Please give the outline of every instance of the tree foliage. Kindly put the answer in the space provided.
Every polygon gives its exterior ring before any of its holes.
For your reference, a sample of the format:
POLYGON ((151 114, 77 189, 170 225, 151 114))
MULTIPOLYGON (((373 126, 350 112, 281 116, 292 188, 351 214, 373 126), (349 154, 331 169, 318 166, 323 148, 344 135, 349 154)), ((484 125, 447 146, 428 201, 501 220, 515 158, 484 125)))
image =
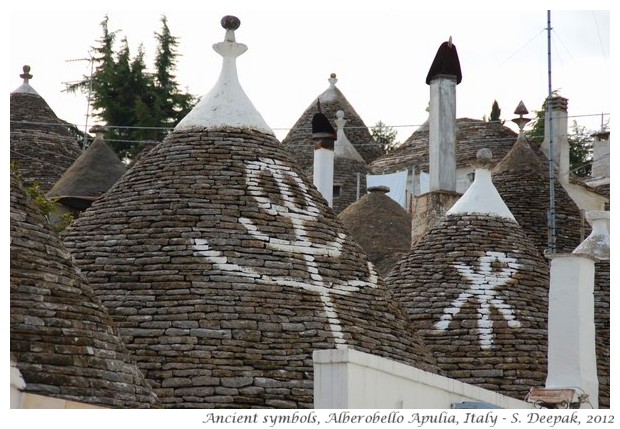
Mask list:
POLYGON ((496 121, 500 121, 501 110, 497 101, 495 100, 494 100, 489 118, 489 121, 492 122, 496 121))
POLYGON ((149 140, 162 141, 169 129, 174 127, 191 109, 197 100, 194 96, 181 90, 174 74, 176 64, 178 39, 171 34, 166 17, 161 16, 161 31, 154 33, 157 44, 154 72, 149 72, 146 65, 144 47, 140 45, 136 54, 132 56, 127 38, 123 38, 119 49, 115 51, 118 32, 109 30, 109 19, 107 14, 101 23, 102 35, 92 50, 95 67, 91 76, 84 76, 81 81, 66 88, 70 92, 91 92, 90 100, 94 116, 109 126, 105 138, 121 159, 133 159, 141 149, 140 141, 149 140))
MULTIPOLYGON (((590 175, 592 166, 592 146, 593 140, 591 136, 592 131, 587 130, 585 126, 581 126, 573 119, 567 138, 569 145, 569 167, 572 173, 580 177, 586 177, 590 175)), ((545 133, 545 119, 546 99, 540 110, 536 112, 532 127, 526 132, 526 136, 529 140, 539 144, 543 142, 545 133)))
POLYGON ((399 144, 396 140, 397 132, 394 128, 389 126, 385 124, 381 121, 378 121, 370 130, 370 135, 374 138, 376 142, 380 144, 383 151, 383 153, 387 153, 394 149, 399 144))

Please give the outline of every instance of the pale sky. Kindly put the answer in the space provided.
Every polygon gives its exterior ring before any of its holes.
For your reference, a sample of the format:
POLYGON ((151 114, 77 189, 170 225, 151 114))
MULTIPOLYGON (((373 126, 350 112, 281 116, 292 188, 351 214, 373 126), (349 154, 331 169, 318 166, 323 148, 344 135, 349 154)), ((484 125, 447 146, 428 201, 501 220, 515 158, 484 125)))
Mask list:
MULTIPOLYGON (((463 79, 457 90, 457 117, 481 118, 490 113, 493 101, 497 100, 502 111, 501 116, 509 125, 518 102, 522 100, 531 113, 540 108, 548 92, 547 8, 551 9, 551 35, 552 87, 569 100, 569 115, 590 129, 600 129, 601 113, 610 114, 610 8, 611 2, 588 2, 587 6, 600 10, 552 10, 554 3, 570 9, 584 2, 517 2, 517 6, 538 5, 541 9, 517 10, 486 7, 483 3, 468 3, 467 11, 457 2, 442 2, 443 9, 421 10, 403 1, 307 1, 303 7, 292 1, 228 1, 203 2, 153 1, 148 6, 128 7, 127 2, 109 1, 85 8, 81 3, 67 1, 20 5, 9 13, 9 61, 5 89, 10 93, 21 84, 20 74, 25 63, 31 66, 32 85, 60 118, 84 128, 87 102, 85 94, 69 95, 63 92, 66 82, 78 80, 91 71, 89 61, 69 61, 88 58, 90 49, 102 35, 100 23, 108 13, 110 31, 119 30, 116 48, 120 49, 122 37, 127 37, 133 55, 137 54, 138 44, 144 44, 147 66, 152 68, 155 45, 154 33, 160 31, 160 16, 166 15, 171 33, 179 39, 177 81, 192 94, 202 96, 210 90, 219 75, 221 59, 211 48, 212 44, 223 40, 224 31, 220 25, 221 17, 230 13, 240 18, 242 24, 236 32, 238 42, 246 44, 249 49, 237 62, 240 83, 251 100, 280 140, 314 99, 327 88, 329 73, 337 73, 339 87, 369 128, 380 120, 400 131, 398 138, 402 142, 426 119, 429 91, 425 78, 438 47, 451 36, 459 54, 463 79)), ((90 117, 89 128, 97 121, 90 117)))

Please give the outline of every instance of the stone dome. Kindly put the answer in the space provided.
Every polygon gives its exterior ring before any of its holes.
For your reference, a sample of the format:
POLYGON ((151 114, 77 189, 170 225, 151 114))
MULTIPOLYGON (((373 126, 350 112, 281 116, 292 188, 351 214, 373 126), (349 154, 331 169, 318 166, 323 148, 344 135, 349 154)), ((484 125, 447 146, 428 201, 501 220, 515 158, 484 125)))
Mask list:
MULTIPOLYGON (((64 241, 119 326, 126 343, 165 406, 187 408, 313 407, 313 350, 350 347, 437 373, 433 357, 412 329, 402 309, 394 301, 361 250, 346 233, 315 187, 310 184, 252 107, 242 99, 225 101, 232 86, 237 86, 236 76, 223 76, 185 121, 132 167, 113 187, 65 231, 64 241), (237 114, 240 110, 252 113, 247 123, 237 114), (218 121, 213 121, 208 111, 218 110, 218 121)), ((228 54, 242 51, 228 28, 225 41, 214 46, 230 66, 228 54)))
POLYGON ((70 254, 25 191, 18 179, 11 175, 10 212, 11 219, 10 298, 10 346, 11 356, 25 380, 25 392, 109 408, 145 408, 158 407, 158 400, 123 343, 107 311, 76 268, 70 254))

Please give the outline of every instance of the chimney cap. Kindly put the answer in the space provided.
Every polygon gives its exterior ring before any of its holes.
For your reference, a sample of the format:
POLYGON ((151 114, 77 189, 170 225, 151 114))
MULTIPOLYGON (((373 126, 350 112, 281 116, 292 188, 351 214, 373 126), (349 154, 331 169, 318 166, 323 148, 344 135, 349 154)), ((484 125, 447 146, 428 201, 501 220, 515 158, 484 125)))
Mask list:
POLYGON ((334 140, 337 138, 337 134, 335 130, 328 119, 321 111, 320 103, 321 102, 317 101, 318 112, 313 115, 312 122, 312 138, 329 138, 334 140))
POLYGON ((387 186, 379 185, 381 186, 372 186, 367 188, 367 192, 372 193, 381 193, 386 194, 390 192, 390 188, 387 186))
POLYGON ((455 76, 458 85, 462 80, 462 75, 456 46, 452 42, 451 36, 448 41, 441 44, 432 63, 426 78, 426 83, 429 84, 434 79, 440 75, 448 75, 455 76))

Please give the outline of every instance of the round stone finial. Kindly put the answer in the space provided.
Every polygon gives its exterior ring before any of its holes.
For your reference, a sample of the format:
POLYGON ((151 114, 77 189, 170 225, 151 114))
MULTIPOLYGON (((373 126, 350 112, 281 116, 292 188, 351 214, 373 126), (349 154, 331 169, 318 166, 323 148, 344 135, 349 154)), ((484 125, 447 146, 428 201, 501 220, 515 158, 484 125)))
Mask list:
POLYGON ((492 153, 490 149, 488 148, 482 148, 477 151, 476 157, 478 160, 485 161, 491 161, 492 159, 492 153))
POLYGON ((235 30, 239 28, 240 26, 240 22, 239 18, 236 17, 231 15, 226 15, 228 16, 224 16, 221 20, 221 24, 224 29, 229 30, 235 30))
POLYGON ((103 134, 107 131, 107 127, 103 125, 93 125, 89 130, 90 133, 95 133, 96 135, 96 137, 103 137, 103 134))
POLYGON ((329 82, 331 87, 334 87, 338 80, 336 77, 336 73, 331 73, 329 78, 328 81, 329 82))
POLYGON ((342 110, 338 110, 336 114, 336 115, 339 120, 344 119, 344 112, 342 110))
POLYGON ((19 76, 26 82, 33 77, 30 73, 31 68, 29 65, 25 65, 22 67, 23 73, 19 76))

